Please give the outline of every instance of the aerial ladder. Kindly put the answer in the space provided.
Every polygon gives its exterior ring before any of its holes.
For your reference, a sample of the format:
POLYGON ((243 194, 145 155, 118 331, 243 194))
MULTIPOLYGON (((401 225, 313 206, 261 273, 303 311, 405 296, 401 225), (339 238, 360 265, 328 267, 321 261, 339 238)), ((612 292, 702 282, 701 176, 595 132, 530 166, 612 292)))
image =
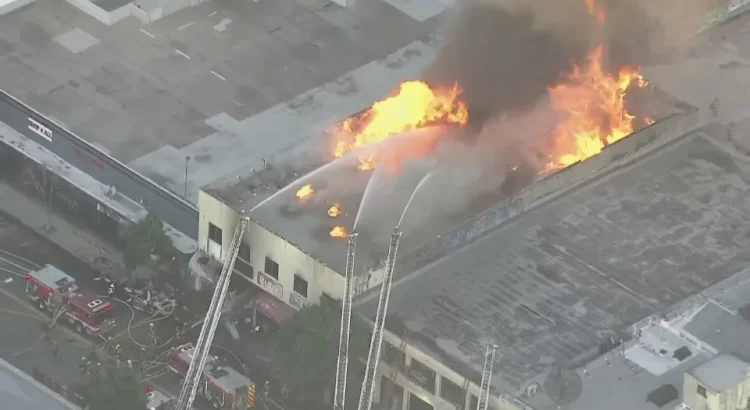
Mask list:
POLYGON ((353 289, 355 258, 355 254, 357 233, 351 233, 348 237, 345 276, 345 291, 342 306, 341 322, 339 346, 337 361, 336 383, 334 393, 334 410, 344 410, 346 398, 347 371, 348 369, 348 355, 353 295, 353 289))
POLYGON ((477 410, 487 410, 489 399, 489 392, 491 383, 492 373, 496 350, 496 345, 492 344, 487 346, 486 351, 481 383, 478 399, 477 410))
POLYGON ((210 349, 222 311, 222 307, 226 296, 231 277, 241 244, 248 226, 249 220, 243 213, 235 229, 224 263, 221 274, 216 284, 215 290, 198 339, 194 349, 194 353, 184 380, 184 384, 174 407, 175 410, 192 410, 192 405, 202 378, 203 370, 210 352, 210 349))
POLYGON ((360 395, 358 410, 370 410, 372 405, 375 380, 375 375, 379 361, 382 344, 384 327, 396 260, 396 256, 401 235, 400 228, 396 227, 393 232, 386 261, 384 280, 381 289, 374 327, 366 367, 365 374, 360 395))

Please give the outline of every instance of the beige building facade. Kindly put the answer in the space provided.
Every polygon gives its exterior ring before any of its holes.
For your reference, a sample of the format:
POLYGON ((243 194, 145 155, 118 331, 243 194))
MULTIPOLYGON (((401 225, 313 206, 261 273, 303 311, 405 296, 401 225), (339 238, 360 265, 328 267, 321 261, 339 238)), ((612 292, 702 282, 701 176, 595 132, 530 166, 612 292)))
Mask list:
MULTIPOLYGON (((298 310, 309 304, 318 303, 323 296, 341 300, 344 292, 344 277, 292 244, 255 222, 251 220, 235 266, 235 274, 253 283, 281 301, 298 310)), ((404 341, 403 336, 386 331, 383 349, 389 358, 380 362, 375 394, 375 402, 389 401, 394 410, 418 410, 422 409, 449 410, 475 408, 479 387, 477 383, 467 379, 424 352, 404 341), (388 380, 395 380, 395 385, 388 380)), ((199 191, 199 249, 222 263, 226 257, 228 247, 241 214, 207 192, 199 191)), ((532 410, 512 397, 493 396, 490 403, 490 410, 532 410)), ((371 272, 368 287, 379 286, 382 282, 382 272, 371 272)))

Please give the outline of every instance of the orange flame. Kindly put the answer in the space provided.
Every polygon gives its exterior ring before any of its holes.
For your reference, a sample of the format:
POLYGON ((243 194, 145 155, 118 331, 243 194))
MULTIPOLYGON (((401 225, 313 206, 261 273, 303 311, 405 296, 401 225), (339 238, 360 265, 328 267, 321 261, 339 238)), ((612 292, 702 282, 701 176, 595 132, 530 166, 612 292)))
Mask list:
POLYGON ((632 87, 645 87, 647 83, 636 68, 627 67, 620 70, 616 76, 602 70, 603 47, 599 46, 588 55, 585 68, 575 66, 567 81, 548 89, 553 108, 563 117, 553 130, 554 151, 547 168, 552 170, 562 168, 597 154, 607 145, 615 142, 632 133, 634 116, 627 111, 624 100, 627 91, 632 87))
POLYGON ((606 23, 606 15, 604 9, 594 2, 597 0, 585 0, 587 8, 590 14, 596 18, 598 24, 603 25, 606 23))
POLYGON ((334 238, 345 238, 347 235, 346 229, 344 227, 340 226, 335 226, 337 227, 332 228, 330 232, 329 233, 330 236, 334 238))
POLYGON ((335 218, 341 215, 341 211, 340 206, 341 205, 335 204, 330 207, 329 208, 327 212, 330 218, 335 218))
MULTIPOLYGON (((409 81, 401 84, 397 94, 376 103, 363 113, 349 118, 340 123, 332 133, 337 139, 333 153, 334 157, 338 158, 358 148, 378 143, 395 134, 406 132, 436 124, 466 124, 468 120, 468 112, 466 106, 459 98, 460 91, 457 86, 447 89, 430 88, 429 84, 419 81, 409 81)), ((359 170, 368 170, 373 168, 377 160, 377 154, 368 154, 359 158, 359 170)))
POLYGON ((315 191, 312 185, 313 184, 306 184, 297 191, 296 196, 297 200, 302 200, 307 198, 311 196, 315 191))

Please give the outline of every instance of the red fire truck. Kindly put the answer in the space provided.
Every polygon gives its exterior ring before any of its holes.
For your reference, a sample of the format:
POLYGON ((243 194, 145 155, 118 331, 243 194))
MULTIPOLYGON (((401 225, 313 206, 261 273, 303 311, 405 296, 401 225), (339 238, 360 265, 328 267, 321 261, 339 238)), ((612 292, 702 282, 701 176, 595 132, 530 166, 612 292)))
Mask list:
MULTIPOLYGON (((212 404, 214 408, 225 410, 245 410, 255 406, 256 385, 247 377, 225 364, 223 359, 215 356, 209 356, 204 367, 201 383, 198 388, 197 394, 203 397, 212 404)), ((194 347, 192 343, 187 343, 172 349, 168 363, 168 369, 184 378, 187 372, 194 353, 194 347)))
POLYGON ((26 293, 28 297, 35 301, 39 308, 54 315, 61 313, 60 319, 66 321, 80 333, 85 333, 94 336, 103 335, 115 328, 115 323, 111 303, 102 300, 92 291, 79 289, 74 279, 52 265, 47 265, 37 271, 29 272, 26 276, 26 293))

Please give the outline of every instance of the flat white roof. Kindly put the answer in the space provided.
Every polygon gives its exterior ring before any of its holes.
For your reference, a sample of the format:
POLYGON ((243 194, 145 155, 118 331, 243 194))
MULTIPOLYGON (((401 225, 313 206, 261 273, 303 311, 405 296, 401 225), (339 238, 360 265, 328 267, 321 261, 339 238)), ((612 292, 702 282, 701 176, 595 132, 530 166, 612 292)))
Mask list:
POLYGON ((750 370, 750 365, 746 362, 730 354, 726 354, 718 356, 694 369, 691 373, 702 383, 711 389, 717 391, 723 391, 738 384, 748 376, 748 370, 750 370))

